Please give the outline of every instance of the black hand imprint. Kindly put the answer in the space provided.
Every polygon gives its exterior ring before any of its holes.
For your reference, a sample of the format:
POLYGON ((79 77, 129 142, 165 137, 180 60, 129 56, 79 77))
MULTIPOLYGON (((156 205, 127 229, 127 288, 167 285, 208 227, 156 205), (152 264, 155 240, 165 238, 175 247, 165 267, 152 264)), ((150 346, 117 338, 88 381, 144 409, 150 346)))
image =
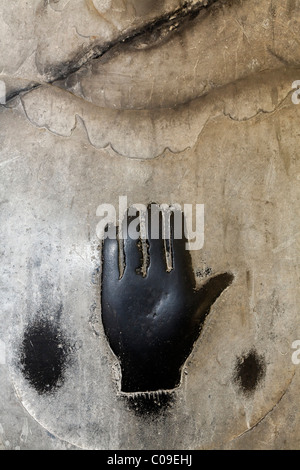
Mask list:
MULTIPOLYGON (((145 392, 174 389, 180 385, 182 366, 192 351, 195 342, 199 337, 203 323, 211 307, 224 290, 233 282, 232 273, 223 273, 210 278, 199 290, 195 290, 195 282, 190 253, 186 249, 186 238, 174 239, 174 218, 171 214, 171 239, 169 244, 173 262, 173 269, 168 272, 166 262, 166 245, 160 229, 159 239, 152 238, 151 221, 152 204, 148 208, 148 253, 149 257, 146 276, 141 276, 141 253, 139 241, 128 238, 124 240, 125 271, 120 279, 118 240, 106 238, 103 243, 102 290, 101 300, 103 325, 110 347, 120 361, 122 376, 121 391, 126 393, 145 392)), ((132 218, 127 215, 127 223, 131 224, 132 218)))

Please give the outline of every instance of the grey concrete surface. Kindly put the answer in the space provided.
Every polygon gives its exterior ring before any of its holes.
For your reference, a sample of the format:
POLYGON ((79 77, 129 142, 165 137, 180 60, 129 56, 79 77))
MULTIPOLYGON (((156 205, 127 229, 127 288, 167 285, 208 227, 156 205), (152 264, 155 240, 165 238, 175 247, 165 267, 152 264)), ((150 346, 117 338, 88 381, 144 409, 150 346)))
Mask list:
POLYGON ((0 449, 299 449, 299 365, 292 361, 292 342, 300 340, 299 317, 299 139, 300 105, 294 104, 292 83, 300 79, 299 28, 300 1, 263 0, 201 2, 96 1, 36 1, 29 3, 0 1, 1 25, 0 79, 6 83, 9 100, 0 107, 1 297, 0 349, 0 449), (192 252, 193 266, 198 287, 211 276, 226 271, 234 273, 234 282, 216 301, 193 351, 184 366, 181 385, 166 403, 166 394, 162 392, 153 397, 127 396, 120 394, 120 372, 118 362, 109 347, 101 321, 101 245, 96 233, 98 205, 105 203, 118 205, 119 196, 127 196, 129 203, 205 204, 205 242, 202 250, 192 252), (67 358, 59 386, 49 393, 39 393, 22 370, 22 347, 29 325, 39 322, 58 326, 67 358), (259 357, 261 371, 251 368, 245 372, 253 386, 247 387, 236 371, 252 356, 259 357), (156 400, 155 411, 147 405, 156 400))

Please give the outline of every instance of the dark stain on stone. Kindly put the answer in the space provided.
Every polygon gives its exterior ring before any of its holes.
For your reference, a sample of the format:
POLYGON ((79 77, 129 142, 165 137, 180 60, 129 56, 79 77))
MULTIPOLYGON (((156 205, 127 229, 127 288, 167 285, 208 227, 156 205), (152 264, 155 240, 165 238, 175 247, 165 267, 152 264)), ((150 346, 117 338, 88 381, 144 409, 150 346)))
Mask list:
POLYGON ((129 396, 123 398, 128 406, 129 409, 134 412, 137 416, 145 418, 154 419, 165 415, 168 410, 171 409, 175 401, 175 394, 171 392, 166 393, 162 391, 161 393, 149 394, 144 394, 136 396, 129 396))
POLYGON ((247 287, 249 291, 251 288, 251 284, 252 280, 251 277, 251 273, 248 269, 246 272, 246 277, 247 287))
MULTIPOLYGON (((72 74, 76 72, 93 60, 101 58, 110 51, 117 46, 122 46, 135 41, 143 36, 143 42, 148 35, 164 36, 167 31, 172 32, 172 28, 176 29, 185 25, 187 21, 196 17, 202 10, 207 10, 215 4, 229 1, 227 0, 206 0, 206 2, 199 1, 195 3, 185 1, 178 7, 150 21, 138 28, 134 28, 121 34, 113 40, 105 43, 88 45, 87 47, 81 48, 76 52, 71 60, 65 61, 58 64, 48 64, 45 66, 38 63, 38 69, 41 74, 45 74, 47 78, 47 83, 53 84, 55 81, 65 80, 72 74)), ((150 2, 150 0, 145 0, 142 2, 137 2, 137 5, 143 5, 143 11, 152 8, 152 4, 158 4, 158 0, 150 2)), ((17 95, 21 92, 14 92, 17 95)))
POLYGON ((164 4, 165 2, 162 0, 136 0, 132 3, 136 11, 137 16, 143 17, 144 16, 155 11, 163 10, 164 4))
POLYGON ((296 0, 288 0, 287 9, 289 17, 290 16, 293 14, 296 8, 296 0))
POLYGON ((210 267, 206 267, 206 268, 201 270, 199 267, 196 271, 196 274, 197 278, 205 278, 211 275, 212 273, 212 269, 210 267))
POLYGON ((70 348, 65 336, 57 323, 52 323, 48 320, 38 319, 26 328, 21 346, 20 357, 21 368, 24 376, 40 395, 51 393, 61 386, 64 381, 64 373, 69 357, 70 348))
POLYGON ((237 384, 243 393, 248 396, 253 394, 264 377, 266 372, 266 367, 264 357, 257 354, 257 352, 253 349, 239 358, 238 357, 236 364, 234 374, 234 380, 237 384))

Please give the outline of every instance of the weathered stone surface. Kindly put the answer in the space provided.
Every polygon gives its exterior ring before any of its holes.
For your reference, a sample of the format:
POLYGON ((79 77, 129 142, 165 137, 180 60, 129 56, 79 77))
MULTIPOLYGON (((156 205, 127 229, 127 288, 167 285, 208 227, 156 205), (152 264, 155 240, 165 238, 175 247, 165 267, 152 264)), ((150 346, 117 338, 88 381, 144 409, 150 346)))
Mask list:
POLYGON ((217 2, 209 9, 203 9, 195 19, 191 20, 182 29, 171 31, 167 41, 163 38, 153 38, 147 33, 126 44, 121 44, 111 49, 109 53, 98 59, 90 61, 75 74, 69 76, 63 85, 74 93, 100 106, 121 109, 147 109, 173 107, 190 101, 207 94, 213 89, 263 71, 295 66, 299 65, 300 55, 297 38, 300 13, 295 3, 248 0, 249 1, 217 2))
MULTIPOLYGON (((93 55, 93 50, 104 51, 111 45, 134 35, 145 27, 163 16, 171 16, 181 8, 183 3, 177 0, 168 0, 156 2, 145 0, 140 1, 132 0, 124 2, 120 0, 106 1, 90 0, 54 1, 34 0, 27 4, 20 0, 10 2, 0 1, 2 19, 1 38, 2 49, 0 67, 2 73, 32 80, 54 79, 62 74, 65 68, 73 65, 78 67, 93 55)), ((184 3, 184 10, 192 9, 197 5, 201 6, 208 2, 201 0, 190 0, 184 3)))
POLYGON ((203 129, 208 123, 219 117, 224 117, 238 122, 252 119, 261 114, 271 113, 291 102, 291 85, 298 73, 294 68, 278 72, 275 77, 272 72, 262 72, 253 79, 252 77, 235 82, 202 97, 172 109, 115 110, 110 108, 101 108, 84 101, 55 87, 41 87, 27 94, 21 98, 21 104, 28 119, 36 126, 48 129, 54 133, 65 137, 70 136, 81 119, 86 130, 88 142, 95 148, 103 148, 110 146, 115 152, 129 158, 142 159, 156 158, 168 149, 173 153, 178 153, 194 146, 203 129))
POLYGON ((203 8, 195 19, 181 14, 180 29, 166 16, 157 36, 150 29, 122 44, 119 35, 142 29, 146 24, 179 7, 179 2, 130 2, 107 2, 32 2, 30 7, 1 2, 1 12, 7 41, 16 44, 10 56, 3 46, 2 67, 9 93, 17 95, 0 109, 1 292, 0 353, 0 449, 78 449, 299 449, 299 416, 298 395, 300 366, 292 363, 292 343, 300 338, 299 323, 299 135, 300 107, 292 103, 292 83, 300 78, 297 31, 300 1, 247 1, 216 2, 211 8, 203 8), (213 306, 202 333, 184 367, 181 386, 167 399, 163 393, 154 398, 120 395, 120 367, 107 342, 101 320, 101 246, 96 234, 98 205, 106 202, 118 206, 118 197, 126 194, 130 203, 205 204, 205 242, 202 250, 191 252, 198 287, 212 276, 226 271, 234 274, 234 281, 213 306), (39 350, 39 338, 46 336, 52 345, 57 367, 57 386, 47 389, 33 373, 26 372, 26 349, 30 342, 39 350), (50 84, 67 63, 115 40, 117 44, 101 57, 89 59, 73 76, 50 84), (18 18, 24 8, 25 21, 18 27, 18 18), (175 30, 165 35, 168 20, 175 30))

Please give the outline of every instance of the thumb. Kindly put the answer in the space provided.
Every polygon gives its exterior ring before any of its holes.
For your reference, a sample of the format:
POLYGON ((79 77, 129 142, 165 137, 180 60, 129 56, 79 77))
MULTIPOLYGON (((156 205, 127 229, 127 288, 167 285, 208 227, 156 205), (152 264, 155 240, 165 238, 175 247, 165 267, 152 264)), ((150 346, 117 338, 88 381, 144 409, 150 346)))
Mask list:
POLYGON ((196 309, 194 319, 199 325, 203 323, 206 317, 209 312, 211 307, 224 290, 231 285, 234 279, 233 274, 229 273, 224 273, 213 277, 206 282, 199 290, 195 291, 194 296, 194 305, 196 309))

